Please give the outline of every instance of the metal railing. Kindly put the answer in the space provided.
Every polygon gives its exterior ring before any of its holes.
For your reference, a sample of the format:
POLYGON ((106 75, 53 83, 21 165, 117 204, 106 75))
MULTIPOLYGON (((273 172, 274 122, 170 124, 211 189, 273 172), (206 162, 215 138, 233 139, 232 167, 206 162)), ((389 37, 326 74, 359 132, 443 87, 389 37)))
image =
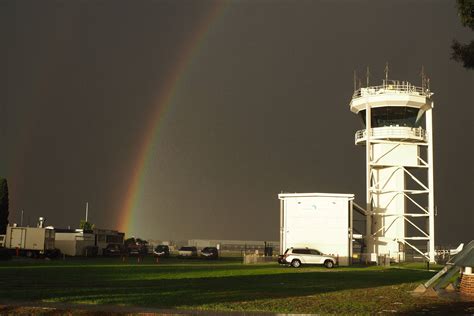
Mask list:
POLYGON ((418 96, 425 96, 429 97, 433 94, 428 88, 418 87, 413 85, 408 82, 393 81, 392 83, 384 83, 383 85, 373 86, 358 89, 354 91, 353 98, 357 98, 371 95, 392 94, 406 94, 418 96))
MULTIPOLYGON (((395 126, 387 126, 383 127, 375 127, 371 129, 371 138, 378 139, 388 139, 392 138, 397 139, 413 139, 426 141, 427 137, 426 130, 420 127, 416 128, 411 127, 395 126)), ((365 139, 367 134, 365 129, 363 130, 358 130, 355 135, 355 139, 356 143, 361 140, 365 139)))

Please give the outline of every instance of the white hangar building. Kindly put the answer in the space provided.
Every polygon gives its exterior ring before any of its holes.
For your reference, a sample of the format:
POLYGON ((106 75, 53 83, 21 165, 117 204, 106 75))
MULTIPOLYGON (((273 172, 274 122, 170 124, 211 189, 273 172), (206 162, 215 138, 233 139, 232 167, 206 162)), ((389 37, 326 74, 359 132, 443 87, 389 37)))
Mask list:
POLYGON ((349 265, 352 254, 352 223, 354 194, 307 193, 283 193, 278 195, 280 202, 280 253, 284 253, 287 248, 294 247, 306 247, 318 250, 325 254, 336 256, 341 266, 349 265))

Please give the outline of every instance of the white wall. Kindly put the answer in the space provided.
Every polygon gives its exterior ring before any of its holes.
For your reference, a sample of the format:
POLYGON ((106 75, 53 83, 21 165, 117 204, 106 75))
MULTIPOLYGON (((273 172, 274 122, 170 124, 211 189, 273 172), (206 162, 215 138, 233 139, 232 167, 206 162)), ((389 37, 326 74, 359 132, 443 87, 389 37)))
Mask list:
POLYGON ((5 240, 6 240, 5 244, 7 248, 15 248, 17 247, 21 249, 35 250, 44 251, 42 250, 54 249, 54 231, 49 229, 44 228, 30 227, 16 227, 8 226, 5 240))
POLYGON ((373 181, 379 184, 379 188, 384 190, 380 193, 374 193, 373 212, 391 214, 383 217, 375 215, 372 220, 372 232, 377 232, 375 239, 375 252, 379 255, 389 255, 391 259, 400 260, 404 260, 404 253, 399 251, 399 240, 405 236, 405 221, 403 217, 405 209, 405 198, 403 194, 399 194, 405 187, 405 171, 396 167, 389 167, 376 170, 373 181))
POLYGON ((419 156, 419 147, 414 144, 376 144, 372 145, 373 151, 373 159, 375 163, 383 165, 396 165, 411 166, 416 167, 420 165, 420 163, 417 157, 419 156))
POLYGON ((339 256, 340 260, 340 265, 348 265, 350 255, 349 220, 349 215, 350 209, 349 205, 350 197, 322 196, 287 196, 283 198, 283 220, 282 241, 284 250, 291 247, 306 247, 316 249, 324 253, 339 256))
POLYGON ((94 246, 95 242, 95 238, 93 234, 84 234, 81 232, 74 232, 76 233, 69 232, 65 233, 61 233, 55 232, 56 239, 55 243, 57 248, 64 254, 69 256, 73 256, 82 255, 83 249, 88 246, 94 246))

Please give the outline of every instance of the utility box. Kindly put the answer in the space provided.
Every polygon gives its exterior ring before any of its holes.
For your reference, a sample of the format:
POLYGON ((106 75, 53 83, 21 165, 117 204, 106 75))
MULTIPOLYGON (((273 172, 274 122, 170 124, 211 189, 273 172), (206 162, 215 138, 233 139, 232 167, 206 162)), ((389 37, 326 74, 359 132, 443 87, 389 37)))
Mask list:
POLYGON ((283 254, 288 248, 292 247, 316 249, 325 254, 335 256, 338 260, 339 265, 344 266, 349 265, 352 254, 352 215, 354 194, 307 193, 278 194, 280 201, 280 253, 283 254))
POLYGON ((48 250, 54 250, 55 244, 54 246, 55 236, 54 229, 49 228, 35 227, 21 227, 7 226, 4 244, 5 244, 5 248, 14 249, 18 249, 22 251, 28 251, 40 253, 43 253, 48 250))

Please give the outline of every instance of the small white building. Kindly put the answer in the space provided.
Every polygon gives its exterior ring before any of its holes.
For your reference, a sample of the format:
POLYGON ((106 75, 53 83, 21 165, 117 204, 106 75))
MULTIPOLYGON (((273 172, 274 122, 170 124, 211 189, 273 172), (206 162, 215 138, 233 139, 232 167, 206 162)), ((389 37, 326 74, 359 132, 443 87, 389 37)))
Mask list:
POLYGON ((354 194, 306 193, 283 193, 278 195, 280 202, 280 253, 291 247, 306 247, 316 249, 325 254, 332 255, 338 257, 339 265, 349 265, 352 254, 352 217, 354 194))
POLYGON ((56 248, 60 249, 62 253, 71 256, 80 256, 87 255, 84 248, 96 246, 98 255, 101 255, 104 248, 110 243, 114 243, 123 244, 124 240, 124 233, 113 230, 93 228, 95 229, 86 232, 82 229, 55 229, 55 236, 56 248))
POLYGON ((80 256, 85 255, 84 250, 86 247, 90 247, 95 245, 95 234, 91 231, 85 231, 85 232, 81 229, 56 229, 55 234, 55 246, 64 254, 70 256, 80 256))

